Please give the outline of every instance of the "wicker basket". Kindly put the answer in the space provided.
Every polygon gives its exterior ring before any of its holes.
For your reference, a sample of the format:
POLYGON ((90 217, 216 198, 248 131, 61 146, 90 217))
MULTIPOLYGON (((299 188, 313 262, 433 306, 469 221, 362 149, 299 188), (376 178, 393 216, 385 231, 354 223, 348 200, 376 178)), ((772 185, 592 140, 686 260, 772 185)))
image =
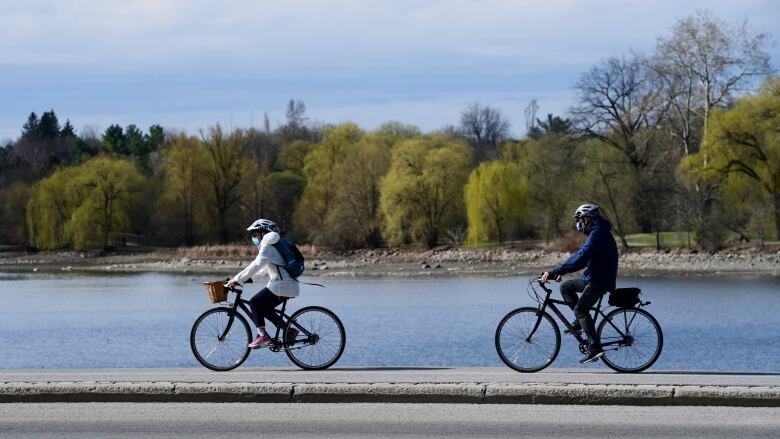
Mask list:
POLYGON ((212 303, 216 303, 223 302, 227 300, 227 292, 224 286, 226 281, 222 280, 220 281, 204 282, 210 299, 212 303))

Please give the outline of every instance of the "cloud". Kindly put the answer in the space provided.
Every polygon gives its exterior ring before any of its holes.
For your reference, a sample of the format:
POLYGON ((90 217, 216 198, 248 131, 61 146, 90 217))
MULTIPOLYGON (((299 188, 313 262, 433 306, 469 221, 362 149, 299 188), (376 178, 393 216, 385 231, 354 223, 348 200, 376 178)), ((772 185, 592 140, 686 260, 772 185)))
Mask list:
MULTIPOLYGON (((136 0, 117 2, 91 0, 33 1, 5 2, 0 21, 0 91, 4 104, 0 111, 0 138, 18 136, 18 129, 1 128, 21 123, 31 111, 41 112, 53 108, 76 123, 90 124, 101 115, 126 118, 166 117, 157 123, 176 124, 229 113, 277 111, 290 96, 306 99, 309 110, 338 120, 359 117, 345 112, 356 111, 383 117, 393 111, 428 119, 423 125, 457 123, 450 106, 459 108, 471 101, 488 101, 499 95, 536 97, 568 90, 577 75, 604 58, 627 53, 629 49, 652 51, 657 36, 667 32, 676 19, 706 7, 725 19, 746 18, 754 26, 771 32, 780 7, 777 2, 754 0, 712 3, 704 0, 641 2, 610 0, 489 0, 369 1, 347 0, 278 2, 251 0, 220 2, 200 0, 136 0), (424 111, 415 111, 421 95, 431 98, 424 111), (380 95, 388 98, 365 105, 367 98, 380 95), (425 114, 442 111, 437 121, 425 114)), ((557 103, 549 106, 561 111, 567 106, 557 103)), ((505 105, 511 101, 495 99, 505 105)))

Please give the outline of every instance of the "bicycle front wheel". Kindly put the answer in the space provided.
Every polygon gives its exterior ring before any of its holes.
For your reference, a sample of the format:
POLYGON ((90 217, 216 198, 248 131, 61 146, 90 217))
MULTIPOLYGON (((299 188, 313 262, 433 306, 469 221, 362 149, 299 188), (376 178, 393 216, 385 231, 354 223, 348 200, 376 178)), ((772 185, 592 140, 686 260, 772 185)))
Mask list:
POLYGON ((536 308, 526 307, 513 310, 503 318, 496 329, 495 338, 495 344, 498 355, 507 366, 519 372, 536 372, 545 368, 553 362, 560 350, 560 331, 550 315, 546 313, 539 314, 536 308))
POLYGON ((236 312, 230 328, 226 333, 227 326, 230 321, 230 315, 232 311, 228 308, 221 307, 206 311, 196 320, 192 328, 190 339, 192 351, 196 358, 203 366, 216 371, 226 371, 236 368, 246 360, 250 352, 248 345, 251 341, 251 332, 248 324, 244 317, 236 312))
POLYGON ((312 306, 300 309, 291 316, 285 330, 286 347, 285 352, 292 362, 303 369, 312 370, 320 370, 325 369, 335 364, 342 354, 345 346, 345 331, 342 323, 334 313, 324 307, 312 306), (291 329, 296 329, 298 333, 294 340, 288 338, 291 329))
POLYGON ((646 311, 636 308, 618 308, 609 313, 599 325, 598 332, 604 352, 601 360, 609 367, 617 372, 635 373, 640 372, 648 368, 659 358, 663 345, 663 337, 660 325, 652 315, 646 311))

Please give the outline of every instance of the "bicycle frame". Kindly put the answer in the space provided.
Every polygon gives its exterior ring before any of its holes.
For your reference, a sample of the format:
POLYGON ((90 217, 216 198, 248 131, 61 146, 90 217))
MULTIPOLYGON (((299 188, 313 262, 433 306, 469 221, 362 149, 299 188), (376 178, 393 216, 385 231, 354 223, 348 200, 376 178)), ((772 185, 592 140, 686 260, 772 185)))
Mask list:
MULTIPOLYGON (((584 331, 577 333, 574 328, 556 305, 556 304, 568 306, 565 301, 551 298, 553 290, 547 287, 541 282, 538 283, 546 293, 544 300, 537 309, 537 321, 534 327, 525 340, 529 343, 541 323, 543 313, 548 308, 552 309, 554 313, 563 324, 578 341, 580 345, 587 344, 587 339, 581 335, 584 331)), ((623 340, 601 343, 602 348, 614 345, 621 346, 626 344, 628 336, 613 324, 611 320, 606 320, 621 336, 623 340)), ((593 315, 594 327, 597 327, 597 320, 599 315, 605 320, 606 315, 601 308, 601 304, 604 296, 602 294, 596 306, 590 309, 596 313, 593 315)))
MULTIPOLYGON (((228 290, 236 294, 236 298, 230 307, 229 319, 224 331, 219 337, 220 342, 225 339, 231 328, 239 308, 244 311, 246 315, 251 317, 253 314, 250 308, 248 307, 249 301, 241 299, 242 289, 233 287, 228 290)), ((305 328, 299 325, 297 322, 293 321, 293 325, 302 333, 306 335, 307 339, 303 343, 309 345, 312 341, 316 341, 317 336, 312 334, 305 328)), ((290 321, 290 317, 285 312, 288 299, 283 297, 281 310, 275 308, 273 311, 280 316, 285 323, 290 321)), ((278 326, 273 338, 274 344, 270 350, 277 351, 282 350, 282 344, 279 339, 282 328, 278 326)), ((295 349, 299 349, 304 346, 294 348, 287 346, 284 350, 295 349)))

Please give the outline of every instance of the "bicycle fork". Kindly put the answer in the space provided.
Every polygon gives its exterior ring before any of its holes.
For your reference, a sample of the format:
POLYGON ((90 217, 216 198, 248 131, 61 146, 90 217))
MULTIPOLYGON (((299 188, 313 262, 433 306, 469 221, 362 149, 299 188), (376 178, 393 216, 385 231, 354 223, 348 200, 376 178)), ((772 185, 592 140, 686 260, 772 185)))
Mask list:
POLYGON ((224 330, 220 336, 219 335, 218 339, 221 343, 226 338, 229 333, 233 323, 235 319, 235 316, 238 312, 237 307, 238 309, 238 305, 234 305, 232 309, 232 311, 229 315, 228 321, 224 330))

